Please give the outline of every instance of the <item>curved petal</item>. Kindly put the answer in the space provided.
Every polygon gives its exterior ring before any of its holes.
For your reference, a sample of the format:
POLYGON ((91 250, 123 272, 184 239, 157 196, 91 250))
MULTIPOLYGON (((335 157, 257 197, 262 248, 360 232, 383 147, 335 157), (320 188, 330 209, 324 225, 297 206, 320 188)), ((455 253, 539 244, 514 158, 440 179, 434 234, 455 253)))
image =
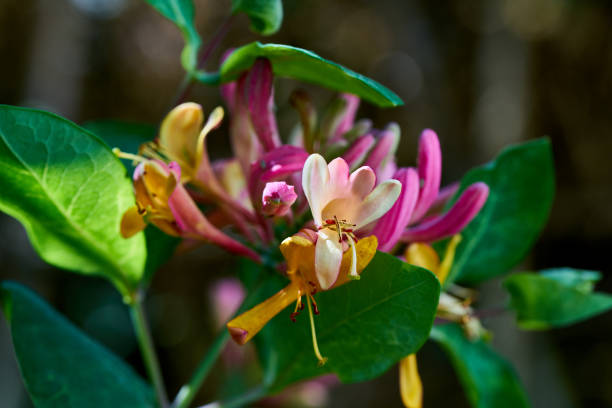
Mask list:
POLYGON ((175 160, 180 162, 182 166, 192 169, 197 158, 196 151, 196 145, 204 117, 202 107, 198 104, 191 102, 187 102, 179 105, 170 111, 161 123, 159 135, 159 145, 167 156, 175 160))
POLYGON ((409 223, 418 198, 419 184, 417 171, 413 168, 402 168, 395 173, 394 178, 400 182, 402 186, 402 190, 398 199, 390 210, 379 219, 372 233, 377 236, 379 243, 379 250, 386 252, 391 250, 396 244, 409 223))
POLYGON ((342 244, 339 240, 338 233, 329 229, 325 229, 318 232, 318 238, 316 243, 315 256, 315 271, 320 287, 324 290, 329 289, 337 280, 339 274, 343 256, 343 251, 342 244))
POLYGON ((376 176, 373 170, 370 167, 364 166, 358 169, 351 174, 349 181, 351 186, 351 190, 352 194, 356 196, 357 199, 361 200, 369 194, 374 188, 376 181, 376 176))
POLYGON ((365 226, 379 218, 387 212, 394 205, 400 194, 402 186, 400 182, 396 180, 388 180, 378 185, 370 194, 368 194, 360 205, 356 213, 351 220, 356 225, 355 229, 365 226))
POLYGON ((488 196, 489 190, 488 186, 482 182, 478 182, 471 185, 463 192, 457 201, 446 214, 440 216, 413 228, 409 228, 402 236, 402 240, 413 242, 431 242, 459 233, 477 214, 486 202, 488 196))
POLYGON ((334 196, 341 195, 347 189, 349 181, 349 167, 345 160, 341 158, 337 158, 328 163, 328 168, 330 177, 329 181, 330 185, 326 187, 326 190, 334 193, 334 196))
POLYGON ((375 139, 373 135, 368 133, 360 137, 352 143, 350 147, 342 156, 349 165, 351 169, 353 169, 360 165, 374 144, 375 143, 375 139))
POLYGON ((437 197, 440 185, 441 175, 441 164, 442 158, 440 146, 438 138, 435 132, 429 129, 425 129, 421 135, 419 144, 418 167, 419 177, 422 183, 419 195, 419 199, 413 214, 411 221, 415 222, 421 219, 427 212, 437 197))
POLYGON ((318 154, 311 154, 304 164, 302 175, 302 184, 304 192, 310 206, 314 222, 318 226, 322 226, 321 212, 326 203, 324 203, 325 188, 330 179, 330 175, 327 164, 324 158, 318 154))

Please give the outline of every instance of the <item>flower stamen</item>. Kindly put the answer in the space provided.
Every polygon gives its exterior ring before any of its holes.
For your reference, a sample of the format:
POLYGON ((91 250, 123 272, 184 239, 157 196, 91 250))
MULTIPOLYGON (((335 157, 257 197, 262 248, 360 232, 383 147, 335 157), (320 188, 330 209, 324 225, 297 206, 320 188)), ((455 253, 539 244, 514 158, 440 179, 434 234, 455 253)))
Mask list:
MULTIPOLYGON (((314 353, 318 360, 318 365, 323 366, 327 362, 327 358, 322 356, 318 347, 316 335, 316 331, 314 323, 314 319, 311 304, 311 297, 307 295, 307 301, 310 321, 311 331, 312 336, 314 353)), ((315 311, 318 312, 318 309, 315 311)), ((316 309, 316 302, 315 307, 316 309)))
POLYGON ((118 148, 116 147, 112 149, 113 154, 119 158, 128 160, 132 160, 133 162, 138 163, 144 162, 147 160, 145 157, 125 152, 123 152, 118 148))

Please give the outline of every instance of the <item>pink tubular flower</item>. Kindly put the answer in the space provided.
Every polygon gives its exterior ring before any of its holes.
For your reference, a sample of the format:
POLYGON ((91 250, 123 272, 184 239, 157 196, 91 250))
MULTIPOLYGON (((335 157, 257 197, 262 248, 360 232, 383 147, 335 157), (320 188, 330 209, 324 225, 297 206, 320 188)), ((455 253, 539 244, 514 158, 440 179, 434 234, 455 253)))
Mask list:
POLYGON ((289 211, 291 206, 297 198, 297 194, 295 193, 294 186, 289 185, 285 182, 268 182, 263 191, 262 199, 263 213, 269 216, 285 216, 289 211))
MULTIPOLYGON (((356 231, 381 217, 392 207, 400 194, 401 184, 396 180, 388 180, 375 187, 376 177, 371 168, 364 166, 349 175, 349 166, 343 159, 338 158, 327 164, 324 158, 317 154, 311 154, 305 162, 302 177, 302 186, 311 210, 314 222, 318 229, 315 253, 315 272, 321 288, 325 290, 333 286, 338 277, 343 254, 348 248, 353 252, 353 258, 356 258, 355 249, 356 231)), ((351 268, 350 277, 357 279, 359 275, 351 268)))
POLYGON ((423 220, 426 215, 448 199, 456 190, 456 185, 440 190, 441 170, 441 152, 438 137, 434 131, 427 129, 421 135, 419 144, 418 167, 418 178, 415 180, 416 170, 412 169, 400 169, 393 177, 401 180, 403 187, 397 206, 391 209, 388 214, 381 218, 373 229, 373 233, 379 238, 379 249, 387 251, 391 250, 399 240, 410 242, 431 242, 451 236, 460 232, 476 215, 484 205, 488 196, 489 190, 488 186, 481 182, 473 184, 466 189, 452 207, 444 215, 436 215, 423 220), (419 192, 415 200, 415 190, 419 192))

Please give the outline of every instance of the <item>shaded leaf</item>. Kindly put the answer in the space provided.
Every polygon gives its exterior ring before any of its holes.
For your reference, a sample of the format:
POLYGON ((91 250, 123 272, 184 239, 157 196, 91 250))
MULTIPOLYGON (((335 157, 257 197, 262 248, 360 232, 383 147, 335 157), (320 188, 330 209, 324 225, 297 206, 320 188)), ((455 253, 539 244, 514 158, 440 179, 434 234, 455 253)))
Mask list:
POLYGON ((554 172, 550 142, 546 139, 540 139, 504 149, 494 161, 470 171, 463 177, 460 188, 455 197, 471 184, 480 181, 484 182, 491 188, 488 200, 477 216, 462 232, 463 241, 458 246, 454 264, 447 282, 458 281, 462 283, 475 284, 507 272, 524 258, 538 237, 548 218, 554 195, 554 172))
POLYGON ((72 123, 51 113, 16 107, 0 106, 0 179, 3 190, 0 200, 0 210, 16 218, 23 224, 34 247, 43 259, 53 265, 80 273, 100 275, 109 278, 124 295, 135 287, 143 276, 146 253, 144 237, 141 233, 128 240, 122 238, 119 231, 120 220, 123 212, 135 203, 131 183, 125 173, 125 168, 105 144, 95 136, 72 123))
POLYGON ((221 82, 229 82, 239 77, 241 73, 250 68, 258 57, 270 59, 275 74, 282 77, 288 77, 303 81, 312 83, 338 91, 354 94, 381 107, 390 107, 402 105, 402 100, 392 91, 375 81, 338 64, 325 59, 310 51, 286 45, 276 44, 263 44, 255 42, 236 49, 223 63, 220 70, 221 82))
POLYGON ((572 270, 568 268, 557 270, 548 270, 539 274, 531 273, 525 273, 515 274, 505 279, 504 286, 511 296, 510 307, 516 311, 517 323, 522 329, 539 330, 555 327, 563 327, 589 318, 612 309, 612 295, 600 293, 592 293, 593 284, 598 278, 598 274, 592 271, 572 270))
POLYGON ((455 324, 446 324, 436 326, 432 329, 431 334, 432 339, 439 343, 449 357, 459 377, 471 405, 476 408, 520 408, 529 406, 527 398, 513 367, 505 360, 490 348, 483 340, 471 341, 466 338, 461 327, 455 324))
POLYGON ((148 385, 126 364, 102 346, 88 337, 29 290, 18 284, 10 282, 5 282, 0 285, 0 294, 5 314, 9 323, 15 351, 23 379, 34 404, 38 408, 78 408, 94 406, 98 408, 141 408, 155 407, 154 396, 148 385))
MULTIPOLYGON (((297 318, 297 323, 292 323, 289 317, 292 310, 290 306, 273 319, 255 338, 265 374, 267 384, 274 393, 294 382, 328 373, 336 373, 343 382, 365 381, 379 376, 397 361, 419 349, 427 338, 436 310, 439 294, 439 283, 433 274, 427 270, 406 264, 392 256, 379 252, 364 271, 359 281, 351 282, 327 292, 322 292, 316 295, 320 313, 315 319, 319 344, 322 353, 329 361, 320 368, 313 353, 308 313, 305 309, 297 318)), ((268 281, 265 295, 271 295, 288 282, 280 278, 268 281)))
POLYGON ((250 17, 251 25, 251 29, 263 35, 270 35, 275 33, 279 30, 282 23, 283 15, 282 0, 232 0, 233 7, 233 12, 243 12, 250 17))

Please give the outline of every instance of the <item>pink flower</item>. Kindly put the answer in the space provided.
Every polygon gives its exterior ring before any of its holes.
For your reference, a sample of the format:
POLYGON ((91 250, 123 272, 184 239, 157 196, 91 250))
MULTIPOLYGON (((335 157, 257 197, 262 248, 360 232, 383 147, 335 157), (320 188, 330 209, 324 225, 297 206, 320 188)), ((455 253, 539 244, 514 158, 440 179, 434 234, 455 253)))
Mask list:
MULTIPOLYGON (((311 210, 314 222, 318 229, 315 253, 315 272, 321 288, 325 290, 333 286, 338 277, 343 254, 349 248, 353 253, 353 258, 356 258, 355 247, 356 233, 363 227, 384 215, 393 205, 400 194, 401 184, 396 180, 387 180, 375 187, 376 179, 375 173, 371 168, 364 166, 349 175, 349 167, 344 159, 338 158, 327 164, 324 158, 318 154, 311 154, 305 162, 302 178, 302 186, 311 210)), ((357 279, 358 275, 354 269, 356 262, 352 262, 350 277, 357 279)))
POLYGON ((372 231, 379 240, 379 248, 384 251, 390 251, 399 241, 416 242, 431 242, 451 236, 458 233, 476 216, 487 200, 489 189, 487 185, 481 182, 473 184, 466 189, 452 207, 444 215, 434 215, 424 219, 426 215, 446 201, 456 190, 456 186, 452 185, 448 188, 440 190, 442 158, 438 137, 434 131, 427 129, 421 134, 419 145, 418 164, 418 170, 410 168, 400 169, 392 177, 401 181, 404 188, 395 206, 380 219, 372 231))
POLYGON ((291 205, 297 200, 297 194, 295 193, 294 186, 289 185, 285 182, 268 182, 263 190, 262 201, 264 214, 271 216, 284 216, 289 212, 291 205))

